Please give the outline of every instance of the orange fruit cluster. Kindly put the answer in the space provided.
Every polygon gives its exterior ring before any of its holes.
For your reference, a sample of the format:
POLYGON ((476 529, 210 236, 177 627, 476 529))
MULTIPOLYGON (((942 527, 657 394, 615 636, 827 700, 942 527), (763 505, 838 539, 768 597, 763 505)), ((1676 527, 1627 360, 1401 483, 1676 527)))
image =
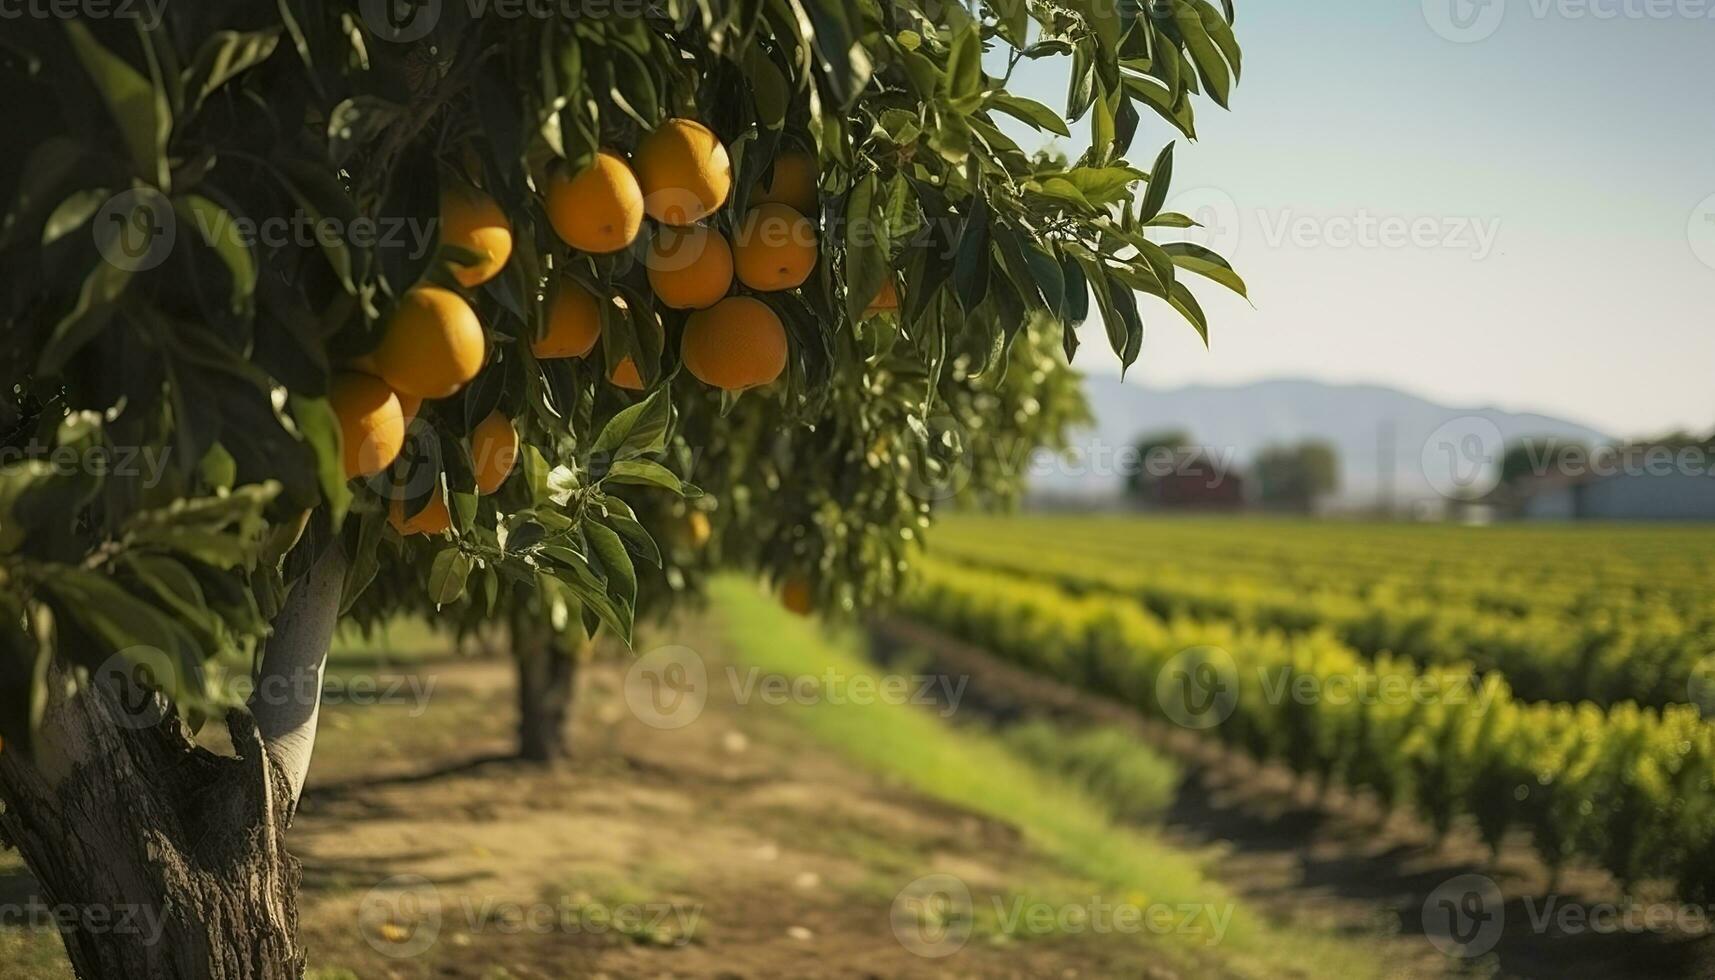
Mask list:
MULTIPOLYGON (((343 472, 348 479, 373 477, 389 468, 403 450, 407 430, 423 401, 453 397, 477 376, 488 360, 487 336, 467 299, 450 289, 422 282, 406 291, 389 315, 376 350, 354 360, 333 378, 328 399, 341 428, 343 472)), ((497 202, 475 187, 453 183, 441 192, 441 245, 450 247, 447 265, 454 282, 473 289, 497 277, 509 261, 513 247, 512 227, 497 202)), ((511 421, 496 413, 479 425, 471 440, 479 493, 493 493, 515 466, 519 438, 511 421)), ((390 521, 401 534, 445 532, 451 523, 444 496, 439 490, 424 510, 406 519, 402 498, 391 501, 390 521)))
MULTIPOLYGON (((554 230, 570 247, 600 255, 629 247, 642 234, 646 217, 654 223, 643 260, 652 292, 664 307, 691 312, 680 346, 685 368, 703 383, 731 392, 771 384, 785 370, 788 346, 785 327, 771 307, 755 298, 731 295, 734 281, 758 293, 795 289, 807 281, 818 260, 816 232, 810 217, 818 211, 817 167, 813 156, 794 150, 776 160, 771 180, 752 194, 753 206, 739 221, 732 241, 706 222, 731 198, 733 175, 730 158, 716 134, 694 119, 670 119, 642 139, 628 162, 612 150, 603 150, 578 174, 554 174, 547 187, 546 204, 554 230)), ((599 338, 603 299, 568 279, 559 284, 551 300, 546 331, 532 346, 537 358, 586 356, 599 338)), ((638 391, 644 386, 636 363, 628 356, 615 364, 608 380, 619 387, 638 391)))

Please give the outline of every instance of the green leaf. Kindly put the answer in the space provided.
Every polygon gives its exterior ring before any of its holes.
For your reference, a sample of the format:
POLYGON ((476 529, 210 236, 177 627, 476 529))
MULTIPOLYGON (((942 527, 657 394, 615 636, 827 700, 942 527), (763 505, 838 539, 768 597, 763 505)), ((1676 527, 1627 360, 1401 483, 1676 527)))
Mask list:
POLYGON ((434 555, 429 575, 428 592, 431 601, 438 607, 457 601, 464 593, 467 580, 473 566, 472 559, 456 547, 447 547, 434 555))
POLYGON ((1059 176, 1053 176, 1040 181, 1039 192, 1045 195, 1072 204, 1085 211, 1096 211, 1095 207, 1071 181, 1059 176))
POLYGON ((1207 318, 1195 296, 1182 283, 1174 282, 1171 287, 1170 304, 1189 322, 1193 325, 1207 346, 1209 338, 1207 318))
POLYGON ((1173 212, 1164 212, 1143 223, 1143 227, 1160 227, 1182 229, 1201 227, 1200 223, 1185 215, 1173 212))
POLYGON ((205 244, 215 251, 227 268, 230 276, 230 301, 233 312, 241 312, 249 307, 254 295, 257 278, 256 262, 249 246, 239 234, 236 220, 225 208, 205 197, 193 194, 175 198, 174 207, 176 212, 198 230, 205 244))
POLYGON ((68 19, 64 26, 72 47, 101 96, 120 132, 120 136, 138 176, 164 190, 169 187, 170 173, 166 150, 173 123, 171 112, 165 92, 158 90, 146 77, 117 55, 100 44, 82 22, 68 19))
POLYGON ((790 87, 783 72, 760 46, 753 45, 746 49, 743 58, 743 69, 755 102, 758 121, 768 129, 778 131, 784 127, 790 100, 790 87))
POLYGON ((330 112, 327 127, 329 157, 335 165, 343 165, 351 156, 400 119, 404 108, 378 96, 362 95, 342 101, 330 112))
POLYGON ((1175 4, 1175 22, 1184 40, 1186 49, 1210 98, 1223 108, 1228 108, 1232 84, 1232 77, 1228 66, 1220 50, 1211 37, 1201 15, 1195 7, 1188 4, 1175 4))
MULTIPOLYGON (((311 227, 320 228, 327 224, 334 228, 354 228, 357 208, 336 175, 327 168, 305 160, 286 160, 274 169, 275 176, 291 195, 311 227)), ((335 234, 316 234, 317 243, 347 293, 356 294, 357 290, 353 277, 353 262, 350 247, 335 234)))
POLYGON ((1206 0, 1192 0, 1193 5, 1199 14, 1205 31, 1232 68, 1234 82, 1238 81, 1242 74, 1242 52, 1231 25, 1231 0, 1225 0, 1229 12, 1225 18, 1206 0))
POLYGON ((71 357, 107 328, 117 308, 117 302, 131 281, 132 273, 102 259, 85 279, 74 308, 52 328, 38 360, 38 372, 45 375, 57 374, 71 357))
POLYGON ((328 505, 333 528, 338 530, 354 496, 345 477, 341 445, 342 431, 337 417, 327 399, 292 396, 290 400, 291 413, 301 436, 316 453, 318 482, 328 505))
POLYGON ((192 95, 190 110, 193 115, 208 96, 235 77, 268 59, 277 47, 281 32, 278 27, 263 30, 244 32, 226 30, 214 32, 204 40, 191 65, 183 72, 184 86, 192 95))
POLYGON ((43 247, 49 246, 70 234, 84 227, 111 195, 105 187, 80 191, 73 194, 60 203, 49 216, 43 230, 41 243, 43 247))
POLYGON ((990 93, 985 103, 985 107, 1002 112, 1040 131, 1044 130, 1069 139, 1071 134, 1064 120, 1053 110, 1040 102, 1002 92, 990 93))
POLYGON ((634 606, 637 594, 637 583, 635 569, 628 551, 618 533, 612 529, 596 521, 589 521, 583 528, 591 547, 591 557, 599 563, 611 595, 619 601, 619 605, 628 608, 634 606))
POLYGON ((1193 104, 1190 99, 1177 100, 1169 89, 1153 81, 1126 74, 1122 81, 1127 94, 1147 105, 1189 139, 1196 139, 1193 104))
POLYGON ((954 37, 949 55, 945 79, 945 92, 954 103, 978 98, 983 92, 982 49, 980 34, 975 24, 971 22, 964 25, 954 37))
POLYGON ((635 457, 664 451, 672 414, 672 403, 667 389, 659 388, 642 401, 619 411, 603 428, 591 450, 591 456, 598 458, 610 456, 617 460, 627 460, 635 457))
POLYGON ((207 650, 226 649, 228 645, 226 629, 219 616, 211 609, 200 582, 180 561, 163 555, 144 552, 130 552, 123 556, 122 563, 132 574, 138 584, 149 590, 156 600, 182 624, 191 630, 207 650))
POLYGON ((1115 165, 1103 167, 1076 167, 1062 175, 1089 203, 1097 207, 1103 207, 1129 200, 1130 185, 1146 176, 1142 172, 1132 167, 1115 165))
POLYGON ((47 671, 50 660, 49 648, 38 641, 25 622, 26 611, 12 598, 0 594, 0 738, 4 738, 4 751, 29 753, 45 707, 48 692, 47 671))
POLYGON ((954 290, 962 308, 968 314, 974 311, 988 293, 991 266, 989 225, 991 216, 988 202, 977 195, 970 200, 970 212, 966 220, 960 237, 954 262, 953 279, 954 290))
POLYGON ((995 13, 997 33, 1014 48, 1023 49, 1028 41, 1030 18, 1029 3, 1025 0, 988 0, 987 5, 995 13))
POLYGON ((264 545, 268 526, 263 517, 264 509, 278 497, 281 485, 272 483, 245 486, 221 496, 179 499, 166 506, 134 514, 124 525, 123 533, 128 546, 150 547, 178 552, 220 569, 253 568, 264 545))
POLYGON ((1147 223, 1158 216, 1165 204, 1170 187, 1173 163, 1174 144, 1169 142, 1158 157, 1149 176, 1146 194, 1139 207, 1138 217, 1140 221, 1147 223))
POLYGON ((361 512, 356 546, 351 552, 341 597, 341 615, 346 614, 373 582, 380 568, 379 549, 388 522, 383 503, 373 497, 369 502, 369 507, 361 512))
POLYGON ((1060 264, 1065 284, 1065 312, 1064 319, 1068 327, 1074 330, 1087 320, 1090 306, 1090 298, 1088 282, 1082 266, 1077 260, 1070 256, 1062 257, 1060 264))
POLYGON ((1161 245, 1163 252, 1170 256, 1174 265, 1205 277, 1222 285, 1243 297, 1249 299, 1246 283, 1223 257, 1213 251, 1193 243, 1180 242, 1161 245))
POLYGON ((881 185, 877 174, 869 173, 859 180, 849 194, 845 216, 847 237, 845 279, 847 312, 853 322, 860 320, 888 273, 886 252, 879 240, 887 236, 886 218, 876 197, 881 185))
POLYGON ((94 642, 94 646, 68 645, 64 649, 81 664, 90 669, 99 668, 115 655, 154 668, 152 682, 172 700, 181 701, 200 686, 203 655, 188 632, 169 616, 124 589, 107 576, 88 570, 59 566, 43 577, 41 586, 59 621, 77 626, 94 642))
POLYGON ((683 484, 675 474, 660 463, 643 459, 630 459, 616 462, 610 469, 603 481, 608 483, 642 485, 659 487, 677 493, 683 493, 683 484))
POLYGON ((1109 271, 1109 288, 1105 291, 1109 304, 1104 310, 1104 317, 1117 316, 1123 326, 1124 345, 1114 347, 1122 365, 1122 373, 1132 365, 1140 354, 1144 335, 1144 327, 1137 307, 1135 293, 1109 271))
POLYGON ((578 599, 623 641, 630 644, 633 625, 633 611, 630 607, 616 604, 606 582, 596 574, 589 561, 569 548, 543 548, 544 554, 553 559, 553 564, 544 568, 576 595, 578 599))
POLYGON ((1061 264, 1039 244, 1031 243, 1024 249, 1024 257, 1037 286, 1053 315, 1063 322, 1067 319, 1068 306, 1067 287, 1061 264))
POLYGON ((630 507, 621 499, 610 497, 605 502, 607 513, 604 519, 626 542, 633 553, 656 567, 661 567, 662 559, 658 546, 646 528, 638 521, 630 507))

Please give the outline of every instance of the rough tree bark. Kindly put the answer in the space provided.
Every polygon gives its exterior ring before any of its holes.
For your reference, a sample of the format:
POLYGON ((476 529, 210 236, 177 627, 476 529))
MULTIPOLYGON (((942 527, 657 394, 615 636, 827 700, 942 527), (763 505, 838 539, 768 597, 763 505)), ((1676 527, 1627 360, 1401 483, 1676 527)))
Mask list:
POLYGON ((522 760, 544 764, 557 763, 570 755, 568 723, 574 702, 582 651, 571 648, 545 624, 518 622, 513 627, 514 656, 518 667, 519 717, 519 753, 522 760))
MULTIPOLYGON (((67 693, 70 676, 57 667, 50 680, 54 690, 33 759, 0 753, 0 830, 16 846, 39 883, 47 915, 55 917, 76 975, 89 980, 300 980, 305 954, 298 940, 297 897, 302 871, 283 843, 308 763, 308 740, 313 741, 316 705, 303 703, 273 715, 232 712, 227 719, 234 755, 217 754, 195 744, 181 721, 154 695, 151 708, 139 714, 137 701, 101 683, 67 693), (265 716, 274 729, 258 727, 265 716)), ((331 638, 345 562, 336 548, 292 589, 264 658, 264 674, 313 662, 317 679, 331 638)), ((307 699, 319 703, 319 685, 307 699)))

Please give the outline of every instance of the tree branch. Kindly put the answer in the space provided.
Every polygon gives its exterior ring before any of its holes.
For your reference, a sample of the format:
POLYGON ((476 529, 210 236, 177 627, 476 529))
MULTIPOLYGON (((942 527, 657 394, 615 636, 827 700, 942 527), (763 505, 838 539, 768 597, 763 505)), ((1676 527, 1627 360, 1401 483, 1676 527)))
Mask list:
POLYGON ((348 561, 341 545, 336 541, 289 593, 274 622, 272 635, 267 641, 249 707, 266 748, 291 788, 288 811, 294 811, 307 777, 318 726, 323 674, 336 623, 348 561))

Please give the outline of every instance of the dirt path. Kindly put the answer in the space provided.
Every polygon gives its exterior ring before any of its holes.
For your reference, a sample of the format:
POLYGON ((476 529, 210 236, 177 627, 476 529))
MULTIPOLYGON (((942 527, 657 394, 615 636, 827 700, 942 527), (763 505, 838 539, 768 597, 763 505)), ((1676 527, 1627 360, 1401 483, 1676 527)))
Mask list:
POLYGON ((983 651, 910 623, 894 621, 877 626, 874 655, 884 662, 907 651, 932 657, 932 671, 971 678, 964 705, 1004 723, 1036 715, 1126 728, 1179 760, 1188 772, 1164 821, 1166 838, 1189 848, 1214 849, 1210 871, 1276 921, 1375 936, 1387 945, 1389 962, 1400 977, 1466 975, 1536 978, 1601 977, 1715 977, 1714 910, 1682 907, 1658 887, 1627 899, 1608 876, 1589 870, 1568 870, 1556 884, 1522 838, 1493 861, 1473 830, 1459 829, 1438 843, 1426 828, 1405 817, 1388 817, 1369 800, 1335 791, 1321 797, 1283 768, 1257 764, 1200 734, 1151 723, 1123 705, 1091 696, 1003 663, 983 651), (1442 955, 1429 937, 1444 930, 1426 923, 1426 908, 1475 880, 1475 875, 1495 885, 1484 910, 1497 923, 1486 953, 1466 959, 1442 955), (1581 916, 1625 915, 1673 915, 1693 928, 1588 928, 1581 916))
POLYGON ((575 735, 578 759, 549 773, 501 760, 510 747, 512 678, 505 664, 486 662, 429 667, 436 686, 419 718, 415 706, 336 708, 292 841, 306 868, 304 927, 317 977, 407 978, 716 977, 1175 977, 1149 945, 1130 937, 1075 943, 1055 938, 969 946, 947 961, 914 955, 898 939, 890 917, 897 894, 928 867, 955 868, 965 881, 998 885, 1053 876, 1005 824, 981 819, 888 785, 813 747, 774 708, 734 705, 718 683, 701 718, 677 731, 649 727, 627 709, 618 665, 596 665, 585 674, 575 735))

